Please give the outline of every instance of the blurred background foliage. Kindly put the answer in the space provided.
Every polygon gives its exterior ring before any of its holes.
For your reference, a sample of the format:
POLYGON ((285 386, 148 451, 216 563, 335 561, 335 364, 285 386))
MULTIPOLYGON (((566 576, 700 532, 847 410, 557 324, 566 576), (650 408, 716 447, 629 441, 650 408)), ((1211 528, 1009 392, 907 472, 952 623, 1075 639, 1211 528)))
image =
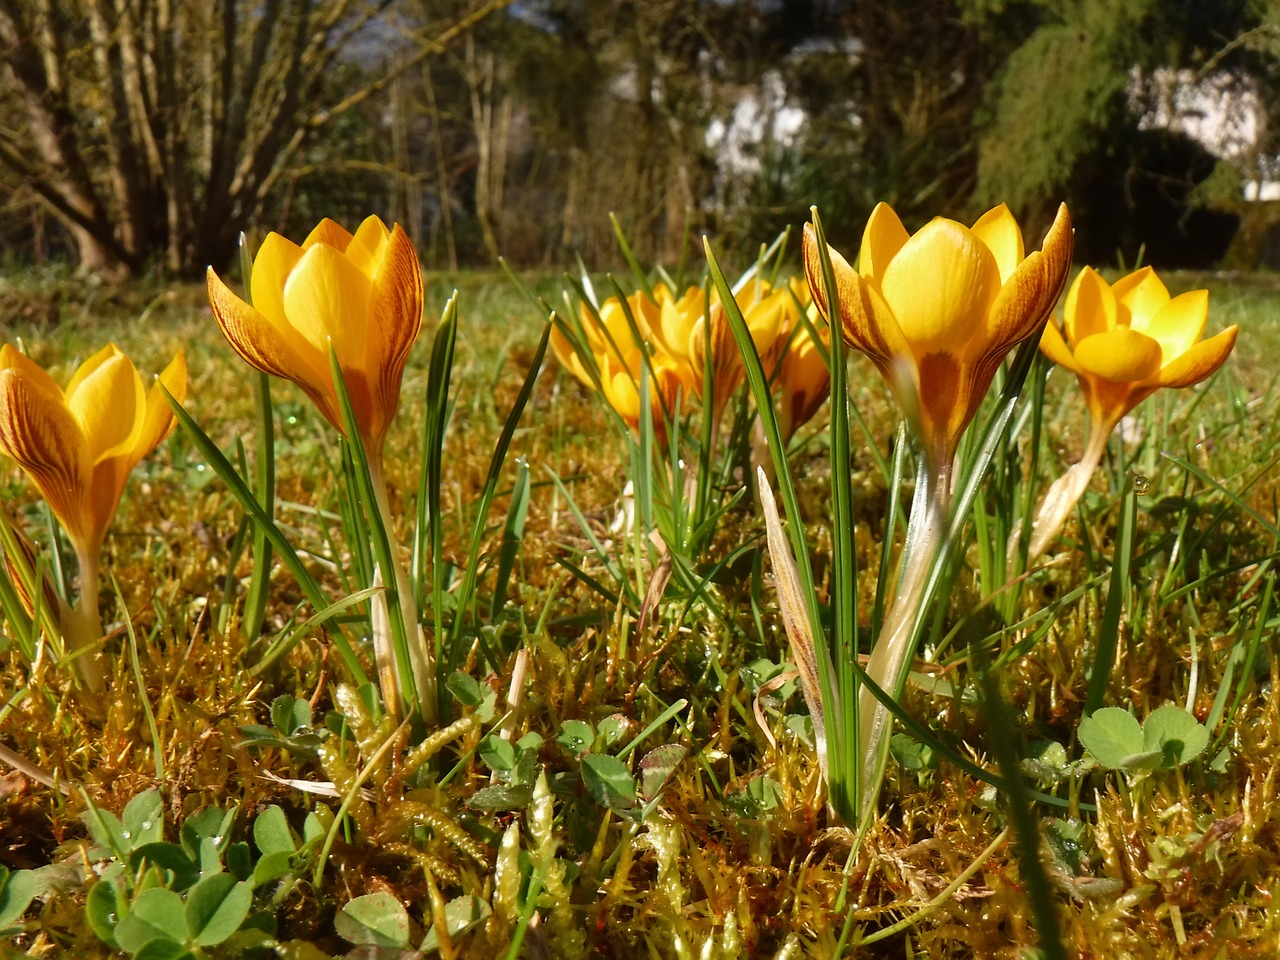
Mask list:
POLYGON ((67 260, 104 277, 200 275, 206 265, 228 266, 239 230, 281 230, 295 237, 325 214, 352 225, 371 211, 406 223, 432 269, 492 264, 499 255, 520 266, 559 265, 575 253, 597 267, 618 259, 607 214, 617 213, 642 260, 676 262, 691 231, 744 254, 820 205, 838 246, 854 243, 874 202, 887 200, 913 225, 936 213, 971 219, 991 204, 1006 200, 1036 240, 1060 199, 1069 202, 1078 228, 1077 258, 1093 262, 1249 269, 1280 264, 1280 2, 1269 0, 899 0, 222 0, 178 5, 157 0, 0 0, 0 240, 11 264, 67 260))

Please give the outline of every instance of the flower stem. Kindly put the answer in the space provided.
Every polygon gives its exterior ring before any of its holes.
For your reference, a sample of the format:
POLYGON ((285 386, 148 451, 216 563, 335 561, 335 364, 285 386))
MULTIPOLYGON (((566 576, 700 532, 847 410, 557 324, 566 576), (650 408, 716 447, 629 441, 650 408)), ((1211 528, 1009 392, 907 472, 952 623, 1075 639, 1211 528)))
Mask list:
MULTIPOLYGON (((898 698, 912 659, 922 598, 933 566, 946 537, 950 501, 951 463, 938 467, 929 456, 922 459, 904 549, 903 566, 897 591, 872 650, 867 666, 867 675, 890 696, 898 698)), ((883 775, 892 725, 892 715, 870 690, 864 688, 859 695, 859 756, 861 764, 859 814, 862 821, 875 809, 883 775)))
POLYGON ((100 572, 99 547, 88 547, 79 543, 75 545, 79 569, 80 589, 78 603, 72 607, 65 632, 78 674, 86 689, 92 693, 101 693, 105 686, 102 668, 102 653, 100 646, 103 632, 98 600, 100 572))
MULTIPOLYGON (((393 543, 391 557, 395 589, 405 630, 410 669, 421 712, 426 720, 435 716, 436 695, 431 651, 426 644, 419 620, 419 613, 411 583, 403 563, 399 561, 393 543)), ((389 708, 399 715, 401 665, 396 662, 394 645, 389 633, 389 617, 385 611, 379 617, 377 603, 387 604, 384 594, 375 599, 374 649, 381 686, 389 708), (377 623, 381 618, 384 629, 378 629, 377 623), (398 703, 393 709, 391 697, 398 703)), ((369 457, 370 478, 379 515, 389 538, 393 535, 394 527, 381 456, 369 457)), ((375 577, 381 575, 382 571, 375 571, 375 577)))
MULTIPOLYGON (((1032 527, 1027 558, 1028 565, 1045 551, 1060 531, 1066 519, 1085 491, 1105 451, 1107 442, 1114 425, 1095 421, 1089 440, 1081 460, 1070 468, 1050 486, 1039 506, 1032 527)), ((1018 536, 1016 530, 1008 547, 1010 558, 1015 556, 1018 536)))

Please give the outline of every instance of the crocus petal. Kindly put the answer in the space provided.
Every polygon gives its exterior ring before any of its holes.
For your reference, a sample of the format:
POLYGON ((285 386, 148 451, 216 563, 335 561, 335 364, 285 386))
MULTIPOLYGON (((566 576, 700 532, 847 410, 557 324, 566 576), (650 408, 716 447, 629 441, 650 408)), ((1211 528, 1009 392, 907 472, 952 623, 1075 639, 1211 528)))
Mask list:
MULTIPOLYGON (((627 300, 631 305, 633 315, 642 338, 647 340, 653 327, 658 321, 660 316, 660 309, 657 303, 642 291, 638 291, 627 300)), ((659 295, 657 288, 655 288, 655 296, 659 295)))
POLYGON ((346 251, 352 239, 352 234, 330 218, 325 218, 320 221, 303 242, 302 247, 305 250, 317 244, 324 244, 332 247, 340 252, 346 251))
POLYGON ((1115 382, 1089 374, 1079 377, 1091 418, 1109 434, 1126 414, 1157 389, 1154 385, 1146 386, 1129 382, 1115 382))
MULTIPOLYGON (((950 352, 940 351, 926 354, 920 358, 915 389, 919 405, 916 415, 919 419, 929 456, 935 465, 948 461, 953 454, 963 431, 971 419, 985 392, 973 390, 969 366, 950 352)), ((897 389, 901 403, 903 387, 897 389)))
POLYGON ((1207 290, 1201 289, 1184 293, 1168 301, 1156 314, 1149 316, 1133 315, 1131 327, 1159 341, 1161 345, 1165 364, 1182 355, 1201 339, 1206 325, 1209 305, 1209 295, 1207 290))
MULTIPOLYGON (((777 291, 745 309, 745 320, 758 354, 764 355, 770 351, 788 317, 788 310, 792 305, 789 294, 784 291, 777 291)), ((735 349, 734 355, 739 356, 735 349)))
POLYGON ((1092 335, 1114 329, 1117 325, 1118 306, 1112 289, 1100 275, 1090 267, 1086 266, 1077 277, 1068 291, 1064 305, 1064 328, 1068 342, 1073 345, 1092 335))
POLYGON ((959 358, 966 357, 966 348, 973 335, 984 327, 987 314, 1001 287, 999 269, 990 250, 965 227, 953 221, 939 218, 932 221, 910 238, 884 269, 881 291, 917 357, 936 352, 948 352, 959 358))
POLYGON ((550 332, 549 341, 553 352, 561 364, 566 368, 586 386, 591 389, 594 385, 570 339, 558 324, 554 324, 550 332))
POLYGON ((61 403, 64 396, 63 390, 44 369, 28 357, 9 344, 4 344, 0 349, 0 370, 13 370, 29 388, 49 394, 50 398, 61 403))
POLYGON ((254 309, 279 330, 287 328, 283 300, 283 291, 286 280, 302 255, 302 248, 280 235, 272 232, 265 238, 253 262, 250 281, 250 295, 254 309))
POLYGON ((834 326, 838 325, 846 342, 869 355, 879 363, 887 363, 894 357, 911 357, 911 350, 891 309, 860 274, 852 268, 840 253, 828 245, 836 288, 838 319, 833 321, 825 290, 815 232, 810 224, 805 224, 803 238, 803 258, 811 295, 820 312, 834 326))
MULTIPOLYGON (((1038 333, 1060 295, 1070 269, 1073 249, 1073 232, 1066 204, 1060 206, 1057 216, 1045 238, 1041 250, 1033 252, 1020 262, 1002 287, 987 319, 985 337, 989 346, 982 353, 978 366, 984 370, 993 361, 998 364, 1013 346, 1038 333)), ((987 374, 981 370, 975 380, 985 393, 987 374)))
POLYGON ((113 345, 109 345, 85 362, 66 388, 66 406, 78 423, 91 451, 91 458, 94 463, 132 450, 141 432, 146 404, 145 390, 133 363, 113 345))
POLYGON ((1156 378, 1156 383, 1163 387, 1186 387, 1202 381, 1217 370, 1231 352, 1236 342, 1238 326, 1232 325, 1208 340, 1198 343, 1161 369, 1156 378))
POLYGON ((288 337, 257 310, 232 293, 213 270, 207 270, 207 284, 210 302, 215 318, 228 342, 245 361, 260 371, 302 384, 331 384, 327 356, 297 336, 288 337))
POLYGON ((93 375, 105 364, 112 359, 124 355, 114 343, 109 343, 83 361, 72 375, 65 388, 62 392, 66 397, 78 390, 80 384, 93 375))
POLYGON ((795 335, 782 358, 778 376, 782 391, 779 407, 780 425, 785 439, 789 439, 796 429, 810 419, 822 405, 830 391, 830 374, 822 356, 806 328, 801 328, 795 335))
POLYGON ((1143 380, 1161 370, 1161 351, 1159 343, 1146 335, 1126 327, 1119 327, 1113 330, 1088 336, 1075 346, 1074 357, 1079 368, 1085 372, 1115 382, 1130 382, 1143 380))
POLYGON ((76 419, 63 403, 55 399, 40 385, 29 384, 17 369, 0 370, 0 449, 18 463, 27 473, 73 540, 83 544, 92 525, 85 513, 85 495, 92 469, 89 446, 76 419))
POLYGON ((1045 325, 1040 342, 1040 349, 1051 361, 1077 374, 1082 372, 1065 342, 1055 323, 1051 321, 1045 325))
POLYGON ((372 280, 383 260, 386 247, 391 234, 378 216, 370 216, 363 221, 353 237, 345 252, 346 256, 372 280))
POLYGON ((366 349, 364 370, 367 376, 377 381, 371 385, 374 414, 371 426, 375 442, 384 433, 398 407, 403 371, 410 351, 420 331, 423 319, 424 294, 421 269, 415 248, 406 233, 397 224, 386 241, 385 252, 378 267, 369 299, 366 349))
POLYGON ((181 348, 170 363, 159 376, 147 394, 145 420, 135 450, 135 463, 154 449, 173 430, 175 419, 172 410, 164 393, 165 389, 180 404, 185 403, 188 380, 188 371, 184 353, 181 348))
POLYGON ((1155 316, 1169 301, 1170 297, 1167 288, 1151 267, 1144 267, 1116 281, 1111 287, 1113 294, 1123 309, 1121 323, 1126 310, 1132 324, 1132 318, 1148 319, 1155 316))
POLYGON ((859 273, 877 284, 881 282, 885 269, 890 261, 907 242, 910 236, 896 213, 888 204, 881 202, 873 209, 863 233, 859 257, 859 273))
POLYGON ((362 366, 365 354, 371 285, 369 278, 340 252, 326 243, 308 247, 285 283, 283 301, 288 322, 297 335, 327 360, 330 341, 345 365, 362 366))
MULTIPOLYGON (((687 359, 690 354, 690 334, 694 325, 705 314, 705 300, 700 289, 691 287, 679 300, 666 299, 661 302, 656 321, 651 329, 654 341, 663 352, 675 358, 687 359)), ((629 331, 625 331, 625 340, 616 343, 619 349, 632 338, 629 331)), ((608 328, 613 331, 617 328, 611 323, 608 328)), ((623 315, 619 306, 618 315, 623 315)))
POLYGON ((983 214, 973 226, 972 231, 991 251, 995 258, 1000 271, 1001 282, 1006 283, 1024 258, 1025 253, 1022 235, 1015 219, 1006 204, 1003 203, 983 214))
POLYGON ((604 302, 594 314, 584 305, 581 311, 582 323, 588 346, 596 354, 608 352, 615 356, 624 355, 631 350, 635 343, 635 336, 626 315, 631 303, 625 304, 616 297, 611 297, 604 302))

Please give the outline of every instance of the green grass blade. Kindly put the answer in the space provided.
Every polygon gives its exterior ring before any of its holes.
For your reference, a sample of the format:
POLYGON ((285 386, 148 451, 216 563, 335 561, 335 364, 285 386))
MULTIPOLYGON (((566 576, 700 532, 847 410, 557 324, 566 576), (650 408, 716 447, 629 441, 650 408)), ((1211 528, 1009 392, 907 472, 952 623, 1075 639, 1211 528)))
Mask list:
POLYGON ((609 219, 623 255, 636 278, 638 286, 653 300, 654 292, 647 273, 639 263, 616 215, 610 212, 609 219))
MULTIPOLYGON (((837 744, 861 744, 858 671, 851 669, 859 654, 857 635, 857 568, 854 541, 854 520, 850 447, 849 398, 847 384, 846 348, 839 327, 833 324, 830 340, 831 480, 833 515, 833 563, 832 582, 833 628, 830 643, 837 674, 832 692, 839 705, 838 715, 844 727, 836 738, 837 744)), ((833 803, 839 811, 869 809, 870 805, 864 802, 869 791, 878 793, 879 786, 860 782, 863 762, 855 756, 847 768, 841 767, 839 780, 833 775, 833 803)), ((840 301, 823 224, 816 207, 810 207, 827 303, 835 310, 840 301)), ((891 539, 887 535, 882 549, 888 550, 891 539)), ((848 747, 837 747, 843 755, 849 755, 848 747)), ((858 824, 858 819, 850 819, 850 825, 858 824)))
POLYGON ((152 744, 154 765, 156 780, 161 783, 165 782, 164 759, 164 748, 142 675, 139 660, 137 638, 132 618, 129 613, 117 580, 112 576, 113 589, 126 629, 130 667, 136 684, 139 701, 142 706, 152 744))
POLYGON ((871 636, 876 637, 881 633, 889 591, 893 552, 891 548, 894 533, 902 513, 902 495, 904 475, 911 448, 908 424, 904 419, 899 425, 895 442, 892 471, 889 478, 888 500, 883 528, 883 537, 874 603, 871 621, 871 636))
MULTIPOLYGON (((1223 484, 1195 466, 1185 459, 1168 453, 1161 453, 1162 457, 1195 477, 1218 490, 1233 505, 1253 519, 1273 538, 1280 540, 1280 528, 1271 520, 1264 516, 1238 494, 1226 488, 1223 484)), ((1272 468, 1280 459, 1277 457, 1268 462, 1245 486, 1241 492, 1245 492, 1254 486, 1260 479, 1269 474, 1272 468)))
MULTIPOLYGON (((262 529, 277 553, 315 610, 323 610, 330 604, 322 589, 306 568, 296 551, 271 518, 216 444, 161 384, 162 389, 179 425, 187 437, 242 507, 262 529)), ((339 628, 332 636, 343 663, 353 681, 360 685, 368 683, 368 678, 346 636, 339 628)))
POLYGON ((1033 797, 1021 778, 1020 759, 1013 737, 1005 732, 1016 729, 1016 723, 1000 693, 998 684, 978 652, 978 674, 983 694, 984 711, 994 735, 988 738, 1006 785, 1009 815, 1015 831, 1015 850, 1032 915, 1032 921, 1040 940, 1040 955, 1046 960, 1067 960, 1068 955, 1062 941, 1053 889, 1041 857, 1039 824, 1032 805, 1033 797))
MULTIPOLYGON (((497 489, 510 444, 538 377, 547 348, 554 318, 554 314, 549 316, 520 391, 507 417, 491 458, 485 483, 477 503, 464 576, 456 597, 458 616, 449 631, 444 651, 444 661, 440 667, 443 676, 448 676, 460 661, 462 651, 459 641, 463 634, 462 626, 468 619, 474 623, 475 613, 473 606, 476 585, 481 565, 480 558, 489 510, 497 489)), ((493 669, 501 669, 502 664, 492 663, 493 669)))
POLYGON ((257 677, 264 673, 285 656, 305 636, 349 610, 358 607, 381 592, 381 588, 371 587, 353 593, 331 604, 303 622, 295 624, 285 629, 278 638, 271 643, 261 658, 247 670, 249 677, 257 677))
MULTIPOLYGON (((382 468, 371 463, 365 449, 336 350, 330 343, 329 362, 346 436, 346 450, 351 454, 352 468, 348 474, 363 509, 354 512, 361 516, 371 538, 372 554, 383 577, 396 680, 406 714, 410 716, 423 710, 422 693, 418 688, 409 644, 416 641, 416 636, 410 637, 411 629, 416 634, 417 624, 406 623, 400 596, 399 564, 393 553, 394 546, 378 505, 373 470, 382 468)), ((389 691, 383 691, 384 700, 388 695, 389 691)))
MULTIPOLYGON (((257 419, 255 490, 258 501, 267 515, 274 517, 275 485, 274 423, 270 392, 270 376, 258 370, 255 382, 255 412, 257 419)), ((247 642, 253 642, 261 633, 269 592, 269 583, 272 560, 270 544, 262 528, 255 524, 252 529, 252 568, 241 617, 241 630, 247 642)), ((239 238, 239 253, 245 302, 251 304, 253 254, 248 237, 242 232, 239 238)))
MULTIPOLYGON (((1263 597, 1258 607, 1254 628, 1248 640, 1238 642, 1233 647, 1227 667, 1223 675, 1220 690, 1205 721, 1205 726, 1211 730, 1215 729, 1224 716, 1229 720, 1235 718, 1254 679, 1254 670, 1258 655, 1267 637, 1274 636, 1274 627, 1269 624, 1275 593, 1275 574, 1267 574, 1265 582, 1263 597), (1231 693, 1230 707, 1225 707, 1225 694, 1231 693)), ((1234 731, 1228 722, 1221 727, 1209 752, 1210 758, 1222 750, 1234 731)))
POLYGON ((830 647, 824 643, 825 635, 815 589, 808 545, 804 533, 802 517, 772 399, 768 379, 746 323, 708 241, 703 239, 710 274, 720 295, 727 319, 741 353, 750 387, 776 472, 775 478, 788 520, 787 533, 796 570, 799 598, 808 611, 809 635, 819 649, 816 658, 825 717, 827 752, 829 759, 829 797, 834 808, 852 824, 856 819, 856 785, 848 780, 849 773, 856 765, 849 753, 848 726, 848 714, 857 714, 853 700, 846 709, 842 700, 844 665, 837 667, 832 663, 830 647))
POLYGON ((458 318, 458 297, 456 291, 446 304, 434 338, 428 372, 426 407, 422 453, 425 464, 419 475, 411 578, 418 598, 425 601, 425 579, 430 569, 434 626, 435 660, 440 663, 440 644, 443 633, 443 585, 440 570, 442 539, 440 497, 443 475, 443 446, 449 418, 449 392, 455 356, 458 318))
MULTIPOLYGON (((255 406, 258 422, 258 428, 256 444, 255 493, 264 513, 274 517, 275 499, 274 424, 270 392, 270 378, 267 374, 258 372, 255 388, 255 406)), ((261 528, 255 524, 252 534, 252 568, 242 616, 242 631, 248 641, 254 640, 261 634, 269 593, 272 554, 270 542, 261 528)))
POLYGON ((1102 706, 1114 664, 1121 623, 1124 615, 1130 579, 1136 520, 1136 495, 1130 482, 1126 482, 1122 502, 1121 515, 1115 534, 1112 570, 1104 614, 1096 635, 1094 653, 1088 673, 1088 683, 1084 712, 1086 718, 1102 706))
POLYGON ((749 384, 756 404, 776 471, 776 481, 789 524, 787 532, 800 574, 801 584, 810 609, 811 625, 815 637, 823 636, 807 542, 805 538, 798 499, 792 479, 766 375, 743 316, 708 241, 704 237, 704 247, 711 276, 725 306, 726 316, 742 354, 749 384))
POLYGON ((499 557, 498 567, 490 609, 490 619, 496 621, 504 608, 511 575, 522 541, 529 508, 530 498, 529 470, 527 461, 522 457, 517 459, 517 474, 509 505, 499 557))

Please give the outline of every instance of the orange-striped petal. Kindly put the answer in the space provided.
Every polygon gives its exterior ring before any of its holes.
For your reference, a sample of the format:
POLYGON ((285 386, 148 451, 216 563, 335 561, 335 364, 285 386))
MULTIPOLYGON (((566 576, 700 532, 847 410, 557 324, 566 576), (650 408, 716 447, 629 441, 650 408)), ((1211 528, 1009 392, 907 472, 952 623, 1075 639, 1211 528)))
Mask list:
POLYGON ((331 384, 326 351, 323 357, 316 348, 296 335, 288 337, 257 310, 233 294, 213 270, 207 270, 207 284, 210 302, 215 318, 227 341, 246 362, 263 372, 302 384, 320 385, 331 384))
MULTIPOLYGON (((1062 292, 1070 268, 1073 249, 1073 232, 1068 211, 1063 203, 1039 251, 1034 251, 1019 263, 1002 287, 987 319, 985 335, 988 345, 981 353, 982 361, 1002 357, 1015 345, 1030 337, 1038 334, 1062 292)), ((976 382, 985 393, 987 385, 981 377, 976 382)))
POLYGON ((64 396, 63 390, 41 366, 9 344, 4 344, 0 349, 0 370, 12 370, 22 379, 29 388, 46 393, 60 404, 64 396))
POLYGON ((21 372, 11 368, 0 371, 0 449, 18 463, 27 473, 73 540, 82 544, 91 532, 92 524, 85 511, 86 495, 92 470, 90 449, 76 419, 63 403, 52 398, 44 386, 28 383, 21 372))
POLYGON ((363 359, 365 375, 377 382, 371 384, 372 394, 371 430, 376 443, 384 433, 398 407, 403 371, 412 346, 420 331, 423 319, 424 295, 421 269, 415 248, 405 232, 397 224, 386 241, 385 250, 373 282, 368 304, 367 340, 363 359))

